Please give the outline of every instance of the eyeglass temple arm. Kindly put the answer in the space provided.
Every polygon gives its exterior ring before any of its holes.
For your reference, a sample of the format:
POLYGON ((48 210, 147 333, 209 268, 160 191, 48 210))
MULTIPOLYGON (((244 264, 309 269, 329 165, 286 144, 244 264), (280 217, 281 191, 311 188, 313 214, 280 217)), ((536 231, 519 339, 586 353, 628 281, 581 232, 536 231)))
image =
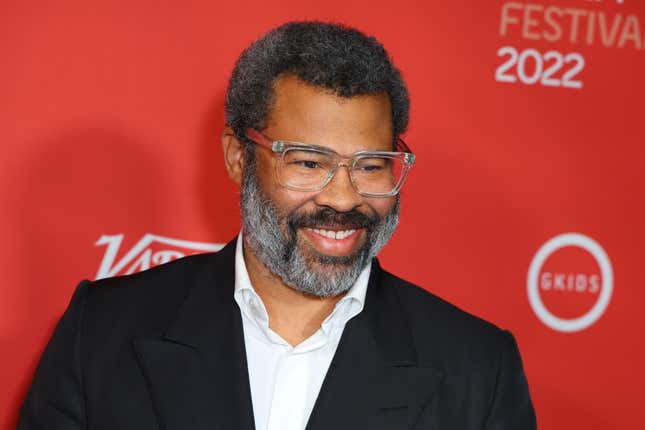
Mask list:
POLYGON ((253 129, 249 128, 245 130, 246 137, 255 143, 266 147, 272 149, 273 142, 267 137, 261 133, 253 129))
POLYGON ((400 151, 398 152, 403 152, 412 153, 411 149, 408 146, 403 139, 399 137, 400 138, 397 138, 396 150, 400 151))

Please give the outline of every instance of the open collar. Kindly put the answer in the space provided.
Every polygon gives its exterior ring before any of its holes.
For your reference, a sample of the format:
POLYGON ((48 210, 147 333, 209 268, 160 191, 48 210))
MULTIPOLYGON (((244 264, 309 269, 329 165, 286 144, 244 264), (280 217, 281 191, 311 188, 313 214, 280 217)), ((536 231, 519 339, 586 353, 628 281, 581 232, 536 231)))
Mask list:
MULTIPOLYGON (((269 316, 262 298, 258 295, 251 282, 244 257, 243 250, 243 232, 240 232, 236 238, 235 255, 235 264, 234 298, 241 311, 245 316, 248 322, 252 323, 263 338, 270 342, 274 341, 277 335, 270 332, 269 323, 269 316)), ((366 296, 371 269, 371 264, 367 264, 363 269, 354 283, 346 293, 336 304, 332 311, 321 324, 321 330, 328 336, 341 330, 349 320, 357 315, 363 310, 366 296)))

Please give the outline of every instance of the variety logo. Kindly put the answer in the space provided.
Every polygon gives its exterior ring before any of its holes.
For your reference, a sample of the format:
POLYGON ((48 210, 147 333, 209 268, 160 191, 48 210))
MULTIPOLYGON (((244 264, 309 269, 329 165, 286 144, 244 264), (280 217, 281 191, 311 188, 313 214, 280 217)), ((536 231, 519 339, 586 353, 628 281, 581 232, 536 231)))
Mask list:
POLYGON ((124 237, 123 233, 116 235, 102 235, 94 245, 107 247, 95 279, 105 278, 120 275, 129 274, 139 271, 146 270, 150 268, 185 256, 202 252, 212 252, 220 250, 224 244, 189 241, 164 237, 147 233, 128 251, 117 261, 117 257, 124 237))
POLYGON ((567 233, 555 237, 546 242, 536 253, 530 265, 527 278, 528 297, 532 308, 541 321, 554 330, 564 332, 574 332, 586 329, 595 323, 602 316, 610 302, 613 290, 613 269, 607 254, 597 242, 587 236, 577 233, 567 233))

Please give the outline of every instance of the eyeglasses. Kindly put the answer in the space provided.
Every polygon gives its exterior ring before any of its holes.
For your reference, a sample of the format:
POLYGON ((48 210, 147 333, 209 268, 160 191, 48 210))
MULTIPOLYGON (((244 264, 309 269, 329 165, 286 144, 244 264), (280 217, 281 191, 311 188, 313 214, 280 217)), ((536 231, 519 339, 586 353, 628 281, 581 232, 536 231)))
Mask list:
POLYGON ((278 182, 284 187, 295 190, 308 191, 317 191, 325 187, 332 179, 339 167, 346 167, 349 172, 352 185, 354 189, 358 194, 368 197, 390 197, 398 194, 410 169, 415 161, 415 157, 402 139, 397 140, 396 152, 384 151, 359 151, 348 157, 344 157, 332 150, 321 146, 287 141, 275 141, 254 129, 246 129, 246 136, 254 143, 272 150, 277 155, 276 174, 278 182))

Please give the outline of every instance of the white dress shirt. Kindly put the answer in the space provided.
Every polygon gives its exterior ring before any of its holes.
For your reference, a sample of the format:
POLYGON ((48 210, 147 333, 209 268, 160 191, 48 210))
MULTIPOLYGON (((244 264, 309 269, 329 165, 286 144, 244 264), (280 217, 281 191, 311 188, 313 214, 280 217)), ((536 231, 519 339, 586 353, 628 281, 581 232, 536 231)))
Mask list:
POLYGON ((251 393, 256 430, 304 430, 335 352, 346 323, 363 310, 371 264, 366 266, 355 283, 343 298, 339 300, 334 309, 314 334, 296 346, 291 345, 269 327, 268 313, 261 299, 251 284, 242 253, 242 232, 238 236, 235 259, 235 288, 234 297, 241 311, 251 393))

